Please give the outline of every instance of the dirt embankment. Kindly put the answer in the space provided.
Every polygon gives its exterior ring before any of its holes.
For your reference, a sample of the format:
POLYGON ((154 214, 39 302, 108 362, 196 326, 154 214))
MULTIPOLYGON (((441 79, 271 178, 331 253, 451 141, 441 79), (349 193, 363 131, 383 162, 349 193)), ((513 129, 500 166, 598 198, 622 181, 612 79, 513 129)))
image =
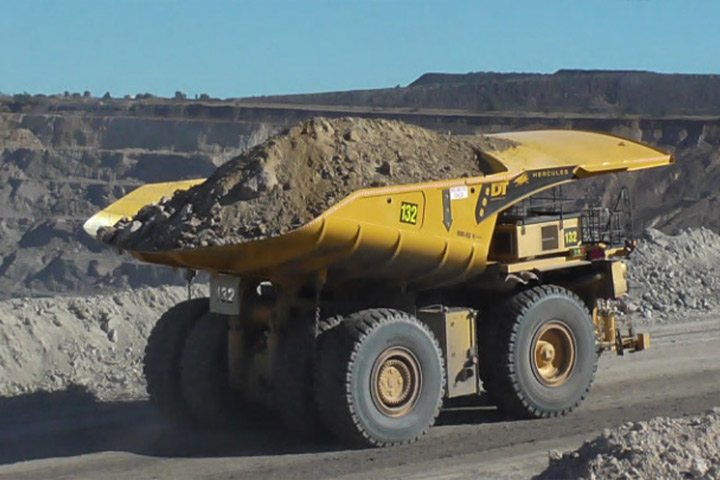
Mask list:
POLYGON ((220 245, 276 236, 303 225, 346 196, 359 189, 483 175, 479 153, 484 149, 510 147, 510 142, 478 135, 472 136, 443 135, 415 126, 393 121, 352 118, 328 119, 320 117, 305 122, 247 151, 223 165, 204 183, 143 209, 133 218, 100 232, 103 241, 130 250, 163 250, 220 245))
POLYGON ((413 109, 451 109, 476 112, 544 112, 664 115, 695 113, 710 115, 719 113, 720 81, 717 75, 665 74, 641 71, 560 70, 552 74, 483 72, 460 74, 426 73, 406 87, 263 97, 251 100, 271 104, 369 106, 413 109))
MULTIPOLYGON (((164 311, 187 297, 187 289, 180 287, 161 287, 140 289, 101 296, 36 299, 18 299, 0 302, 0 397, 47 391, 63 390, 72 386, 81 386, 101 400, 145 397, 145 384, 142 372, 142 361, 146 340, 153 325, 164 311)), ((201 292, 196 288, 193 292, 197 297, 201 292)))

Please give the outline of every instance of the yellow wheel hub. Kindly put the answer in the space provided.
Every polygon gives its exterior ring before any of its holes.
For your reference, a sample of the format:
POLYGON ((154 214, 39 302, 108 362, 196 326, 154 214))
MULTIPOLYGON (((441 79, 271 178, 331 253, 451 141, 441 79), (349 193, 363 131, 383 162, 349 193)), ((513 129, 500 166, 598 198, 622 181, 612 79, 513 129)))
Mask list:
POLYGON ((564 384, 574 369, 575 363, 575 339, 571 331, 563 322, 550 322, 541 328, 535 336, 532 345, 532 369, 537 379, 547 386, 556 387, 564 384))
POLYGON ((409 392, 409 388, 411 383, 410 374, 406 365, 396 360, 392 360, 385 363, 381 368, 378 381, 378 393, 384 403, 391 404, 399 404, 406 399, 409 392))
POLYGON ((416 357, 407 349, 400 347, 391 347, 383 352, 377 359, 374 364, 371 375, 371 389, 373 402, 380 411, 389 416, 398 417, 406 414, 415 404, 419 395, 422 379, 420 367, 416 357))

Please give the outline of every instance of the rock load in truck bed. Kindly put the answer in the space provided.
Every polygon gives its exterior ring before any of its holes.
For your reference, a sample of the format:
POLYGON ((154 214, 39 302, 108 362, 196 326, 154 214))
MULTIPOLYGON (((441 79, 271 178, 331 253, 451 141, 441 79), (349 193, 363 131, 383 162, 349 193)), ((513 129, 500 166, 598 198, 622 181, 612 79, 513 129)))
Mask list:
POLYGON ((102 241, 128 250, 145 251, 203 247, 237 243, 280 235, 307 223, 333 204, 358 189, 484 175, 479 152, 486 148, 501 149, 511 145, 507 141, 480 136, 455 136, 439 134, 422 128, 395 121, 349 118, 332 119, 316 118, 302 123, 252 148, 221 166, 203 183, 141 209, 134 218, 121 220, 114 227, 101 229, 99 235, 102 241))

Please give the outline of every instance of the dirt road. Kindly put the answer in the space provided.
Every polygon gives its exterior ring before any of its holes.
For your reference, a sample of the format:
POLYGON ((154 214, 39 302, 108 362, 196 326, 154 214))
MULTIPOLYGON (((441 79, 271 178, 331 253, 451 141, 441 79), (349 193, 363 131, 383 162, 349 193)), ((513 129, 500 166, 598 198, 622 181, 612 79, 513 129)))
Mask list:
POLYGON ((415 478, 420 479, 498 477, 526 479, 546 467, 548 449, 572 449, 603 428, 659 416, 681 416, 701 413, 720 404, 720 320, 664 326, 651 330, 654 336, 652 350, 623 358, 607 354, 601 360, 597 380, 589 399, 573 415, 555 420, 504 421, 491 406, 456 406, 443 412, 439 425, 417 444, 390 449, 347 451, 327 443, 305 444, 268 425, 238 434, 201 435, 170 429, 159 422, 145 401, 101 403, 82 391, 30 395, 0 400, 0 478, 94 479, 101 478, 415 478))

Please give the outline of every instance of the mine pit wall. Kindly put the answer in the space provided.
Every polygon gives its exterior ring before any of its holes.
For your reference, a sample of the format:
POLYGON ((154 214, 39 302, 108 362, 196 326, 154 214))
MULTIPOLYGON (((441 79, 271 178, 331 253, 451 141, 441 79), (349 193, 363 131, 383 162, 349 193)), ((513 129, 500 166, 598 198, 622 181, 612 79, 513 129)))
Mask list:
POLYGON ((285 127, 316 115, 335 117, 350 115, 401 120, 440 131, 459 133, 480 133, 541 128, 568 128, 603 131, 656 145, 675 152, 678 163, 670 168, 591 180, 576 190, 610 202, 622 184, 630 187, 636 204, 636 231, 651 225, 671 232, 675 228, 705 225, 716 231, 720 224, 720 208, 716 186, 720 181, 720 119, 707 117, 609 118, 555 114, 521 115, 473 115, 355 109, 292 108, 243 106, 163 109, 156 105, 113 116, 69 111, 62 114, 0 114, 0 154, 3 160, 0 169, 0 298, 101 292, 109 289, 182 282, 180 275, 164 268, 141 264, 126 255, 121 256, 86 237, 80 226, 88 216, 143 183, 209 176, 216 166, 285 127))
POLYGON ((136 117, 108 117, 85 115, 5 114, 0 116, 0 271, 0 298, 101 292, 110 289, 183 282, 181 277, 172 270, 139 263, 126 255, 121 256, 86 236, 82 228, 83 222, 91 215, 142 184, 209 176, 219 164, 263 140, 281 127, 266 123, 242 122, 222 122, 136 117))

